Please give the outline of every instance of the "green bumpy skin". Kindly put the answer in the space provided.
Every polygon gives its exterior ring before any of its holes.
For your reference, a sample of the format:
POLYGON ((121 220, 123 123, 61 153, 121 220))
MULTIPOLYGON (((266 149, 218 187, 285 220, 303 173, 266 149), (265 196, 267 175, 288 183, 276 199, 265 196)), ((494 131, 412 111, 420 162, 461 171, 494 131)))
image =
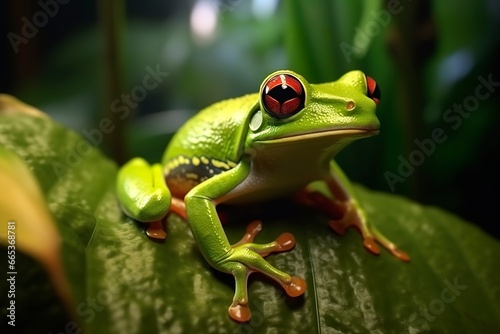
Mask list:
POLYGON ((338 152, 352 141, 377 134, 380 126, 375 113, 381 95, 374 80, 359 71, 349 72, 333 83, 310 84, 301 76, 291 71, 276 71, 264 79, 258 93, 220 102, 206 108, 189 120, 180 128, 167 147, 160 165, 149 166, 145 161, 134 159, 120 170, 117 183, 118 197, 126 214, 139 221, 151 223, 146 234, 154 238, 165 238, 161 223, 163 217, 169 212, 174 212, 187 219, 197 244, 205 259, 216 269, 234 276, 236 284, 234 297, 228 311, 231 318, 239 322, 248 321, 251 316, 247 293, 247 276, 258 271, 276 280, 291 297, 305 293, 306 284, 303 279, 289 275, 270 265, 264 258, 272 252, 290 251, 296 242, 291 234, 284 233, 268 244, 254 244, 253 239, 263 226, 259 221, 251 223, 242 239, 234 245, 229 244, 215 207, 220 203, 238 205, 266 200, 284 196, 291 196, 300 203, 320 210, 328 217, 331 228, 341 235, 350 225, 355 227, 362 233, 365 248, 379 255, 379 244, 401 260, 408 261, 409 257, 372 225, 351 190, 351 185, 341 170, 332 159, 338 152), (324 194, 315 191, 308 186, 314 182, 323 182, 330 193, 324 194))

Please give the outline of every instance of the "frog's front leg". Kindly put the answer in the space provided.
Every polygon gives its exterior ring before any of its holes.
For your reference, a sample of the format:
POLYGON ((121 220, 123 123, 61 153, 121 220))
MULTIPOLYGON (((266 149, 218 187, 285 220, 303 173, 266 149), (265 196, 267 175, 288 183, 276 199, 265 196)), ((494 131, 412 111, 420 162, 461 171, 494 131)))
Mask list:
POLYGON ((342 235, 348 227, 354 227, 359 230, 364 240, 363 243, 366 249, 375 254, 381 253, 377 244, 381 245, 389 251, 395 257, 403 261, 409 261, 409 256, 398 248, 396 244, 391 241, 386 237, 374 226, 370 222, 360 204, 354 196, 354 192, 347 178, 335 162, 332 162, 330 166, 330 173, 325 181, 333 198, 328 197, 320 192, 307 190, 301 192, 298 196, 299 201, 307 205, 312 206, 324 212, 331 220, 329 224, 334 231, 342 235))
POLYGON ((215 207, 230 190, 243 181, 248 174, 249 170, 248 164, 242 163, 232 169, 215 176, 193 188, 187 195, 185 199, 187 215, 193 235, 205 259, 217 270, 234 275, 235 281, 235 294, 228 311, 231 318, 239 322, 244 322, 249 320, 251 316, 247 293, 247 277, 254 272, 260 272, 276 280, 285 290, 287 294, 293 297, 303 294, 307 286, 303 279, 292 276, 277 269, 268 263, 263 257, 273 252, 290 250, 295 244, 293 237, 288 233, 282 234, 273 242, 266 244, 253 244, 253 238, 260 230, 261 226, 257 223, 250 224, 245 235, 242 240, 234 245, 230 245, 223 229, 215 207))
POLYGON ((149 237, 157 239, 165 239, 166 235, 162 225, 163 218, 171 211, 175 212, 185 218, 186 217, 184 205, 183 201, 172 197, 164 179, 162 168, 160 164, 149 165, 143 158, 134 158, 124 165, 118 172, 117 185, 117 196, 123 211, 130 217, 141 222, 149 224, 146 233, 149 237))

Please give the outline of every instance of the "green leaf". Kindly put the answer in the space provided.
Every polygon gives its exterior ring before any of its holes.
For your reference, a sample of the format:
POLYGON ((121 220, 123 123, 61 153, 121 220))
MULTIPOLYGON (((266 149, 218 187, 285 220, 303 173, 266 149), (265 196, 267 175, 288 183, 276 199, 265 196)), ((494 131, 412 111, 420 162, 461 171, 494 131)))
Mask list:
MULTIPOLYGON (((71 286, 73 304, 67 312, 75 316, 77 326, 91 333, 294 333, 415 333, 425 331, 444 333, 491 333, 500 331, 500 295, 498 261, 500 250, 498 242, 475 227, 453 215, 432 207, 425 207, 400 197, 371 191, 359 186, 355 188, 372 222, 411 255, 411 263, 402 263, 384 251, 375 257, 363 249, 360 235, 351 229, 343 237, 330 232, 325 217, 305 209, 291 207, 289 203, 274 202, 264 206, 264 228, 255 242, 271 241, 284 231, 292 232, 298 241, 295 249, 286 253, 268 256, 269 261, 278 268, 306 279, 309 287, 304 296, 296 299, 285 297, 280 287, 258 275, 251 276, 249 294, 253 318, 248 324, 238 325, 228 318, 227 309, 231 301, 234 283, 229 275, 216 272, 202 258, 184 221, 173 215, 168 219, 166 242, 154 242, 145 237, 143 225, 123 217, 114 193, 117 166, 76 134, 45 118, 13 114, 0 116, 0 146, 17 154, 37 179, 62 239, 62 254, 66 277, 71 286)), ((250 217, 247 211, 237 210, 235 216, 225 227, 230 241, 235 242, 241 237, 250 217)), ((36 287, 44 282, 30 275, 31 280, 19 280, 18 290, 36 287)), ((19 302, 37 301, 40 295, 18 295, 19 302)), ((29 272, 32 263, 19 263, 18 274, 29 272)), ((42 319, 49 308, 37 310, 37 319, 42 319)), ((66 332, 65 325, 59 324, 52 332, 66 332)), ((18 307, 17 314, 21 317, 27 310, 18 307)))

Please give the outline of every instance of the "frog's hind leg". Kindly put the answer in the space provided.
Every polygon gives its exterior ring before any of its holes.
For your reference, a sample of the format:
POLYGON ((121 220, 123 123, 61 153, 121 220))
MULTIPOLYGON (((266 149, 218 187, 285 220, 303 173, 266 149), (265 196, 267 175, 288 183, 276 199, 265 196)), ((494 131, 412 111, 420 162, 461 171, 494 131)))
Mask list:
MULTIPOLYGON (((150 238, 162 240, 166 239, 167 235, 163 227, 163 223, 165 219, 163 219, 151 222, 149 222, 149 225, 146 231, 146 233, 150 238)), ((187 215, 186 213, 184 201, 175 197, 172 197, 171 203, 170 207, 165 214, 165 216, 172 212, 176 214, 182 218, 182 219, 187 220, 187 215)))
POLYGON ((172 197, 172 199, 170 209, 169 211, 174 213, 181 217, 182 219, 187 220, 187 216, 185 204, 183 200, 175 197, 172 197))
MULTIPOLYGON (((165 239, 166 235, 162 225, 163 220, 170 210, 172 201, 172 196, 165 182, 161 165, 159 164, 149 165, 144 159, 138 158, 134 158, 123 166, 118 173, 117 188, 117 193, 120 204, 124 212, 130 217, 140 222, 149 224, 146 234, 151 238, 160 239, 165 239)), ((174 201, 174 207, 178 206, 176 201, 174 201)))
POLYGON ((402 251, 392 242, 386 237, 374 226, 367 221, 364 212, 357 206, 355 202, 349 200, 343 201, 334 200, 319 192, 307 189, 298 193, 295 198, 298 202, 307 206, 312 207, 322 212, 330 218, 329 225, 336 233, 343 235, 348 227, 353 227, 360 232, 363 238, 363 245, 367 250, 376 255, 380 254, 379 244, 388 250, 395 257, 403 261, 409 261, 409 257, 406 253, 402 251))
POLYGON ((345 176, 338 166, 332 162, 330 172, 325 182, 330 193, 331 197, 318 191, 307 188, 299 192, 295 198, 298 202, 317 209, 321 211, 330 218, 329 226, 340 235, 344 234, 346 229, 350 227, 355 227, 361 234, 363 238, 363 243, 366 249, 375 254, 381 253, 378 245, 384 246, 395 257, 403 261, 409 261, 409 256, 401 250, 368 221, 365 212, 354 197, 354 192, 345 176))

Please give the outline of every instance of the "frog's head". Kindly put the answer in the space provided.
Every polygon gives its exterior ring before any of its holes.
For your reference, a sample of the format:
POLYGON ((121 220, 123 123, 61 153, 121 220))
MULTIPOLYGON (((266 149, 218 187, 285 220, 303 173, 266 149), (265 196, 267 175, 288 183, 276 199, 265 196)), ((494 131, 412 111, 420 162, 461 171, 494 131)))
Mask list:
POLYGON ((291 71, 276 71, 268 76, 262 83, 259 94, 259 102, 253 110, 249 123, 249 132, 246 143, 252 146, 305 142, 314 141, 329 147, 335 146, 337 151, 352 140, 376 134, 379 130, 379 122, 375 113, 376 107, 380 100, 380 92, 375 81, 359 71, 353 71, 346 74, 334 82, 319 84, 310 84, 301 76, 291 71))

